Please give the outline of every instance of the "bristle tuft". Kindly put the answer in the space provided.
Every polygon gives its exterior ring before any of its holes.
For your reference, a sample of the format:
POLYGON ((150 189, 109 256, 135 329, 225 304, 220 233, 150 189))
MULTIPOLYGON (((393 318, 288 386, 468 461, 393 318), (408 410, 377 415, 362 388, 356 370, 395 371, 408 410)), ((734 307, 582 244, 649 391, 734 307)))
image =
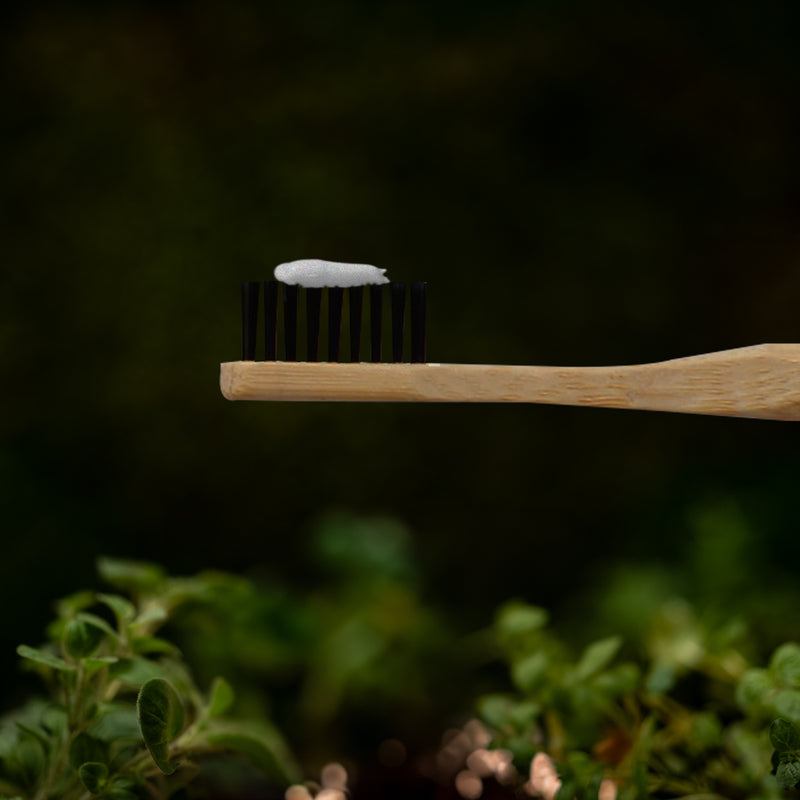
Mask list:
POLYGON ((377 363, 381 361, 382 323, 382 312, 383 296, 382 285, 372 285, 370 288, 370 311, 371 361, 377 363))
POLYGON ((254 361, 256 356, 256 349, 258 318, 258 311, 260 288, 260 282, 252 281, 244 281, 242 285, 242 360, 249 361, 254 361))
POLYGON ((357 364, 360 360, 362 318, 363 300, 363 286, 357 286, 348 288, 349 317, 350 331, 350 361, 357 364))
POLYGON ((284 313, 284 335, 285 357, 286 361, 297 361, 297 321, 298 289, 296 285, 283 285, 283 291, 284 313))
POLYGON ((410 287, 411 347, 411 363, 426 363, 426 322, 427 282, 411 282, 410 287))
MULTIPOLYGON (((342 323, 345 287, 318 287, 304 288, 274 280, 264 281, 263 295, 264 311, 265 361, 275 361, 279 359, 278 322, 282 321, 283 343, 281 353, 285 361, 298 361, 298 325, 305 323, 305 356, 309 362, 318 362, 320 347, 327 347, 327 362, 338 363, 342 358, 342 323), (320 335, 323 293, 327 293, 326 309, 327 345, 320 335), (301 293, 305 298, 305 314, 299 307, 301 293)), ((411 363, 424 363, 426 358, 426 282, 388 282, 391 314, 391 362, 402 363, 404 354, 406 304, 410 290, 411 346, 411 363)), ((255 361, 258 348, 261 281, 246 281, 241 284, 242 310, 242 360, 255 361)), ((384 284, 371 284, 369 288, 369 361, 381 363, 383 346, 383 320, 385 300, 384 284)), ((347 287, 351 363, 360 363, 364 307, 364 286, 347 287)))
POLYGON ((406 293, 406 284, 399 282, 393 282, 390 284, 391 294, 392 318, 392 360, 396 363, 402 362, 403 356, 404 320, 405 315, 406 293))
POLYGON ((315 363, 318 359, 318 354, 322 289, 320 288, 308 288, 306 291, 307 315, 307 361, 315 363))
POLYGON ((328 289, 328 346, 329 352, 328 361, 333 362, 338 362, 340 357, 340 345, 342 313, 344 290, 340 287, 333 287, 328 289))
POLYGON ((265 331, 265 361, 277 361, 277 355, 278 282, 275 279, 264 282, 265 331))

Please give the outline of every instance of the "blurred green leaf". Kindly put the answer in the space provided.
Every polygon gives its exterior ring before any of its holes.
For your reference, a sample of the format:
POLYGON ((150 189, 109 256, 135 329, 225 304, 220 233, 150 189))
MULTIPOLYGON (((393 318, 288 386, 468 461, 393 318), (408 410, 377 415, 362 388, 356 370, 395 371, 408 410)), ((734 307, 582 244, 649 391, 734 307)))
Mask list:
POLYGON ((527 701, 516 703, 509 717, 510 722, 519 729, 524 729, 532 725, 541 712, 541 708, 539 704, 527 701))
POLYGON ((621 647, 622 641, 619 636, 613 636, 592 643, 586 649, 570 677, 576 681, 584 681, 606 667, 613 659, 621 647))
POLYGON ((107 621, 97 615, 87 612, 79 612, 76 616, 77 620, 85 622, 104 632, 113 642, 117 642, 119 639, 119 635, 117 631, 109 625, 107 621))
POLYGON ((22 734, 38 742, 46 755, 50 751, 50 743, 43 732, 23 722, 17 721, 16 725, 22 734))
POLYGON ((663 694, 668 692, 674 687, 676 679, 676 668, 674 664, 668 662, 658 661, 652 664, 647 676, 645 684, 646 690, 649 694, 663 694))
POLYGON ((781 760, 776 771, 776 778, 780 787, 786 789, 792 788, 800 782, 800 759, 796 756, 788 758, 788 754, 781 754, 787 756, 786 760, 781 760))
POLYGON ((168 775, 175 771, 175 767, 170 764, 168 748, 173 739, 179 734, 183 726, 184 714, 183 705, 176 691, 168 681, 162 678, 154 678, 147 681, 140 690, 137 701, 137 710, 139 725, 144 742, 154 761, 161 771, 168 775))
POLYGON ((78 770, 81 781, 87 790, 94 795, 99 794, 104 788, 107 782, 108 774, 108 768, 104 763, 96 762, 88 762, 81 765, 78 770))
POLYGON ((18 645, 16 653, 24 658, 45 666, 62 671, 74 671, 77 667, 68 663, 59 657, 45 651, 35 649, 26 645, 18 645))
POLYGON ((119 660, 116 656, 106 656, 102 657, 92 657, 84 659, 83 664, 87 675, 91 675, 101 669, 115 663, 119 660))
POLYGON ((151 679, 163 676, 163 669, 155 662, 136 657, 119 659, 109 667, 109 674, 111 678, 133 686, 140 686, 151 679))
POLYGON ((96 596, 99 601, 103 603, 111 609, 120 624, 124 624, 130 621, 135 615, 136 611, 135 606, 124 597, 120 595, 100 593, 96 596))
POLYGON ((780 753, 794 751, 800 749, 800 732, 796 726, 791 722, 780 718, 773 721, 770 727, 769 733, 770 741, 775 750, 780 753))
POLYGON ((574 800, 579 789, 577 783, 572 781, 564 781, 556 792, 554 800, 574 800))
POLYGON ((45 752, 41 744, 35 739, 27 737, 20 740, 12 752, 4 757, 3 762, 5 768, 6 776, 24 786, 33 786, 45 770, 46 760, 45 752))
POLYGON ((538 630, 544 627, 548 621, 548 614, 544 609, 519 602, 514 601, 503 606, 498 613, 495 624, 498 632, 503 635, 513 636, 538 630))
POLYGON ((736 700, 738 705, 745 710, 754 708, 765 704, 769 695, 775 688, 773 677, 766 669, 753 668, 746 671, 738 683, 736 690, 736 700))
POLYGON ((209 717, 215 717, 224 714, 230 707, 234 700, 234 691, 228 682, 223 677, 216 677, 212 685, 210 693, 210 700, 208 708, 209 717))
POLYGON ((69 763, 74 769, 78 769, 82 764, 89 762, 104 762, 108 754, 108 748, 105 743, 91 736, 85 732, 81 732, 75 738, 70 746, 69 753, 69 763))
POLYGON ((106 794, 109 800, 136 800, 140 796, 135 792, 136 784, 132 781, 125 778, 117 778, 112 781, 110 786, 106 790, 106 794))
POLYGON ((84 619, 72 619, 67 622, 64 635, 64 646, 71 657, 77 660, 91 655, 100 645, 104 637, 104 632, 95 625, 84 619))
POLYGON ((100 575, 106 582, 122 590, 143 593, 155 591, 162 585, 165 578, 165 573, 161 567, 153 563, 107 557, 100 557, 97 561, 97 568, 100 575))
POLYGON ((71 619, 79 612, 91 606, 94 602, 95 598, 93 592, 87 590, 75 593, 59 600, 56 605, 58 616, 64 619, 71 619))
POLYGON ((688 743, 692 750, 698 753, 702 753, 703 751, 720 745, 722 741, 723 727, 721 722, 715 714, 710 712, 697 714, 692 720, 688 739, 688 743))
POLYGON ((780 690, 775 696, 774 701, 774 707, 776 712, 790 721, 794 723, 800 723, 800 691, 794 689, 780 690))
POLYGON ((623 663, 596 676, 591 683, 593 688, 608 695, 614 696, 634 692, 640 684, 641 675, 638 665, 631 663, 623 663))
POLYGON ((268 743, 254 735, 248 733, 232 731, 215 731, 211 730, 203 736, 209 744, 216 748, 234 752, 246 757, 253 765, 257 767, 268 777, 285 784, 290 780, 284 760, 276 756, 268 743))
POLYGON ((315 555, 319 561, 337 575, 358 575, 370 581, 383 577, 406 581, 414 578, 416 570, 410 555, 410 535, 406 527, 397 520, 389 518, 364 518, 341 514, 329 514, 318 523, 314 537, 315 555))
POLYGON ((513 699, 506 695, 493 694, 487 695, 479 699, 476 705, 479 716, 492 728, 499 729, 503 727, 512 717, 517 706, 513 699))
POLYGON ((531 741, 531 737, 523 735, 513 735, 504 740, 504 747, 511 751, 514 760, 518 763, 529 764, 538 749, 535 743, 531 741))
POLYGON ((772 655, 769 666, 769 670, 775 675, 778 680, 791 684, 796 685, 800 684, 800 645, 792 642, 787 642, 778 647, 772 655))
POLYGON ((116 740, 127 741, 140 740, 141 734, 136 711, 133 707, 124 706, 104 710, 99 720, 90 731, 92 736, 104 742, 112 742, 116 740))
POLYGON ((511 672, 513 681, 518 687, 524 691, 532 691, 545 678, 549 661, 547 654, 544 651, 535 652, 524 658, 515 661, 512 665, 511 672))
POLYGON ((130 643, 132 650, 139 655, 158 653, 174 655, 179 652, 177 647, 172 643, 164 639, 158 637, 144 636, 133 638, 130 643))
POLYGON ((131 628, 141 627, 153 623, 164 622, 168 617, 168 613, 165 607, 159 603, 152 602, 137 616, 133 620, 130 624, 131 628))

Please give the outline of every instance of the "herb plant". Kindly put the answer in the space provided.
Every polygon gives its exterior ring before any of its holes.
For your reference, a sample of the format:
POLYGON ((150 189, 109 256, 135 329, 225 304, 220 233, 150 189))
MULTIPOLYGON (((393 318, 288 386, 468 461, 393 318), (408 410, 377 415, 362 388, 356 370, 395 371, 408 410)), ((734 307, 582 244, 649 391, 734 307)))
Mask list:
MULTIPOLYGON (((724 630, 705 628, 686 604, 673 601, 652 622, 650 639, 627 651, 619 637, 611 636, 592 643, 577 657, 548 628, 546 611, 523 603, 510 603, 499 611, 493 631, 494 640, 510 670, 514 690, 483 696, 477 705, 489 745, 463 733, 443 746, 444 762, 457 786, 473 787, 487 778, 509 785, 508 798, 523 787, 529 794, 557 800, 608 798, 643 800, 647 798, 776 798, 800 782, 800 733, 793 722, 800 722, 800 646, 789 642, 778 647, 765 667, 750 667, 742 654, 745 631, 740 625, 724 630), (488 766, 503 763, 489 757, 493 751, 507 754, 514 771, 505 766, 501 781, 488 766), (770 741, 774 750, 770 775, 770 741), (772 722, 778 712, 788 716, 772 722)), ((477 789, 461 791, 463 797, 482 797, 477 789)))
POLYGON ((80 592, 58 602, 56 619, 48 628, 49 642, 38 648, 20 644, 17 654, 43 678, 50 697, 35 700, 0 721, 0 794, 22 800, 64 800, 168 798, 196 777, 206 756, 234 752, 244 757, 277 783, 288 784, 294 776, 291 760, 280 736, 267 722, 247 723, 226 717, 235 697, 227 680, 216 678, 206 692, 198 689, 176 646, 156 634, 179 606, 188 600, 202 601, 208 587, 202 578, 169 578, 155 565, 106 558, 99 561, 99 575, 119 593, 80 592))

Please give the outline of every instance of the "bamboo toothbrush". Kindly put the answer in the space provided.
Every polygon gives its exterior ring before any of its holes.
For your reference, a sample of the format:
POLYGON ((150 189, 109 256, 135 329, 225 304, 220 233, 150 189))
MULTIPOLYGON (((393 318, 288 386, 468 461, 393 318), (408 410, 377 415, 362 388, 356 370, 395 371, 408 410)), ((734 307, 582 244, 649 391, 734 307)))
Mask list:
POLYGON ((260 283, 248 282, 242 286, 243 360, 221 364, 220 384, 223 395, 230 400, 285 401, 311 401, 535 403, 662 411, 779 420, 800 420, 800 344, 764 344, 646 364, 605 367, 517 366, 426 363, 425 356, 426 283, 410 284, 411 363, 402 363, 407 288, 403 283, 390 283, 392 330, 392 363, 381 363, 382 320, 385 293, 383 285, 370 285, 370 363, 361 361, 363 286, 347 288, 350 329, 350 363, 339 363, 343 289, 327 288, 328 362, 317 362, 323 289, 306 289, 307 361, 297 361, 298 286, 283 285, 284 361, 277 361, 278 281, 264 283, 265 335, 265 361, 255 361, 260 283))

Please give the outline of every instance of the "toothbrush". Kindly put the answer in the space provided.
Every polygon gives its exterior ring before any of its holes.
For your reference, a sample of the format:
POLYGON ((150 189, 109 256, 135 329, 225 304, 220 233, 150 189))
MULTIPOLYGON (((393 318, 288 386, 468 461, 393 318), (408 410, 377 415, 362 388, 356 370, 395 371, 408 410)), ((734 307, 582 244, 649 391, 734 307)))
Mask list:
POLYGON ((351 363, 340 363, 340 328, 345 287, 306 287, 308 360, 297 361, 298 285, 283 285, 284 361, 277 360, 278 281, 264 283, 265 361, 255 361, 260 282, 247 282, 242 286, 243 360, 221 364, 220 388, 228 400, 289 401, 533 403, 660 411, 776 420, 800 420, 800 344, 780 343, 758 345, 653 363, 607 367, 478 365, 427 363, 425 356, 426 283, 410 284, 411 363, 402 361, 407 289, 404 283, 390 283, 392 338, 392 363, 382 362, 381 346, 385 279, 369 286, 370 312, 370 362, 361 361, 363 286, 347 286, 351 336, 350 345, 351 363), (322 292, 328 294, 328 361, 317 362, 322 292))

